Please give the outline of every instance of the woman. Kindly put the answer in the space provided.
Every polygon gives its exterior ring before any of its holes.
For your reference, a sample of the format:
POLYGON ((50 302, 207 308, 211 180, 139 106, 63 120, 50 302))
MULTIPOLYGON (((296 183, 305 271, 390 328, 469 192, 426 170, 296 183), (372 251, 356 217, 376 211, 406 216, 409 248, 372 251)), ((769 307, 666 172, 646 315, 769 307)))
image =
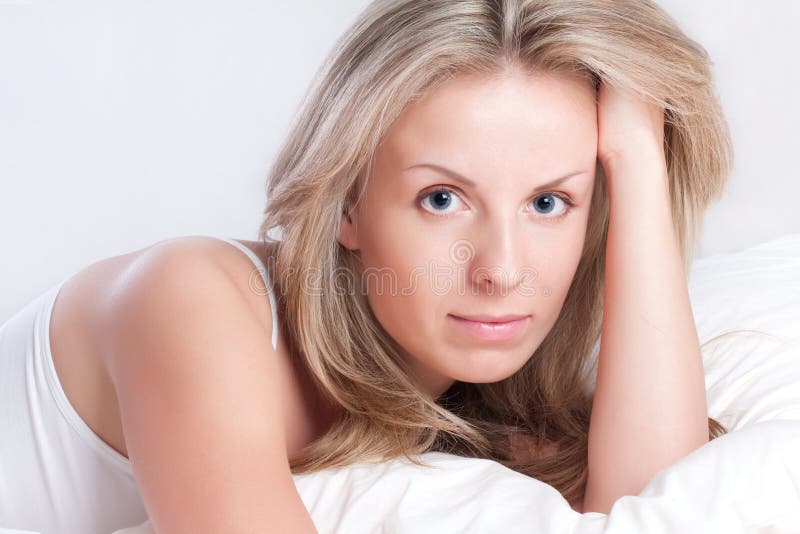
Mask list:
POLYGON ((576 510, 607 512, 618 497, 639 492, 653 474, 726 431, 706 413, 703 367, 685 279, 702 211, 722 193, 732 160, 729 134, 712 86, 709 58, 654 2, 637 0, 463 0, 381 0, 371 3, 341 38, 317 79, 271 170, 266 208, 257 243, 198 236, 174 239, 93 264, 38 299, 3 327, 4 381, 35 383, 36 362, 54 361, 50 383, 73 429, 85 423, 97 462, 76 446, 77 435, 37 432, 35 409, 47 408, 21 392, 0 423, 29 438, 32 447, 3 449, 3 470, 36 474, 0 496, 4 522, 22 529, 58 524, 63 532, 100 532, 135 524, 146 511, 157 532, 315 531, 290 475, 372 459, 378 461, 435 450, 492 459, 555 486, 576 510), (48 331, 50 337, 23 350, 26 327, 48 331), (55 463, 29 449, 51 450, 57 440, 64 451, 55 463), (591 352, 599 344, 596 390, 591 394, 591 352), (93 472, 72 472, 78 453, 93 472), (33 510, 45 497, 61 507, 33 510), (113 502, 114 514, 88 517, 113 502))

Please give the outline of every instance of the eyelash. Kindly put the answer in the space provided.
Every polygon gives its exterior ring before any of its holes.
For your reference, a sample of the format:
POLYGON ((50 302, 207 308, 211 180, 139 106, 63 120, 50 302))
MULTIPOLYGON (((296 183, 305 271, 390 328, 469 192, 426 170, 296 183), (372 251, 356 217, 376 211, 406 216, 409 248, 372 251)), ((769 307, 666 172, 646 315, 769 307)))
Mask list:
MULTIPOLYGON (((542 192, 532 199, 533 200, 542 196, 553 196, 565 202, 566 208, 562 214, 552 217, 543 216, 541 218, 548 222, 555 222, 564 218, 569 215, 575 206, 575 203, 566 195, 554 192, 542 192)), ((421 207, 421 204, 424 199, 438 192, 446 192, 452 194, 459 195, 458 191, 450 187, 444 186, 435 186, 434 188, 423 191, 417 198, 417 205, 421 207)), ((448 218, 455 214, 438 214, 425 209, 427 213, 440 218, 448 218)))

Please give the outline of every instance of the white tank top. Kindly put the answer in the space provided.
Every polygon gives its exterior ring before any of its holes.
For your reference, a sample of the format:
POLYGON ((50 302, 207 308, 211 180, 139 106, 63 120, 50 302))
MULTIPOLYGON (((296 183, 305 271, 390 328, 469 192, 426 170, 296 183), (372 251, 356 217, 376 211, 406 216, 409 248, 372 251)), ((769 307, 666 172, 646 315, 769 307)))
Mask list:
MULTIPOLYGON (((50 317, 57 294, 66 278, 35 299, 0 326, 0 533, 81 534, 110 534, 116 530, 139 524, 148 519, 134 479, 130 461, 95 434, 73 408, 60 385, 51 354, 49 335, 50 317)), ((273 312, 272 345, 277 349, 278 324, 275 297, 264 263, 248 247, 230 238, 218 238, 234 246, 246 254, 261 273, 273 312)))

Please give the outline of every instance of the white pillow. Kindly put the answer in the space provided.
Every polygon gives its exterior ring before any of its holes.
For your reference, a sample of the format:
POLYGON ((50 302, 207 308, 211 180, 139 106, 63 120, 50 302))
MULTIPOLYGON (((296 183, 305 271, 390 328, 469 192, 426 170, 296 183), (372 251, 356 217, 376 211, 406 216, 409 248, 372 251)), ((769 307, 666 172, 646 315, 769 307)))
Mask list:
POLYGON ((690 272, 689 289, 699 338, 702 342, 720 333, 735 329, 753 329, 770 335, 739 333, 711 343, 703 351, 709 415, 733 430, 755 422, 779 419, 800 420, 800 234, 790 234, 741 251, 702 259, 694 263, 690 272))
MULTIPOLYGON (((731 433, 715 439, 668 468, 656 473, 640 495, 619 498, 609 514, 575 512, 553 487, 488 460, 464 458, 442 453, 424 453, 422 460, 437 467, 420 469, 402 458, 376 465, 360 464, 303 475, 294 475, 296 486, 320 533, 427 533, 524 533, 701 532, 762 532, 767 533, 800 532, 800 404, 800 234, 792 234, 734 253, 722 254, 695 261, 689 274, 689 291, 700 342, 732 329, 757 329, 775 337, 744 333, 705 346, 703 353, 709 414, 727 427, 731 433)), ((149 521, 136 527, 118 530, 111 534, 154 534, 149 521)))

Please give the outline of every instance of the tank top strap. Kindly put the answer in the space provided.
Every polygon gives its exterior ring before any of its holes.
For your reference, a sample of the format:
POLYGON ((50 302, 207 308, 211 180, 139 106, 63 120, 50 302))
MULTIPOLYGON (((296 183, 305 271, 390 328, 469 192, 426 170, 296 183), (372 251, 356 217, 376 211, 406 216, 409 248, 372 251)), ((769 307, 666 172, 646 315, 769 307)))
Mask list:
POLYGON ((272 284, 270 283, 269 274, 262 260, 248 247, 235 239, 226 237, 217 238, 228 243, 235 247, 248 256, 252 263, 257 267, 267 291, 272 313, 273 324, 272 335, 272 342, 273 346, 277 351, 278 323, 278 310, 272 284))

